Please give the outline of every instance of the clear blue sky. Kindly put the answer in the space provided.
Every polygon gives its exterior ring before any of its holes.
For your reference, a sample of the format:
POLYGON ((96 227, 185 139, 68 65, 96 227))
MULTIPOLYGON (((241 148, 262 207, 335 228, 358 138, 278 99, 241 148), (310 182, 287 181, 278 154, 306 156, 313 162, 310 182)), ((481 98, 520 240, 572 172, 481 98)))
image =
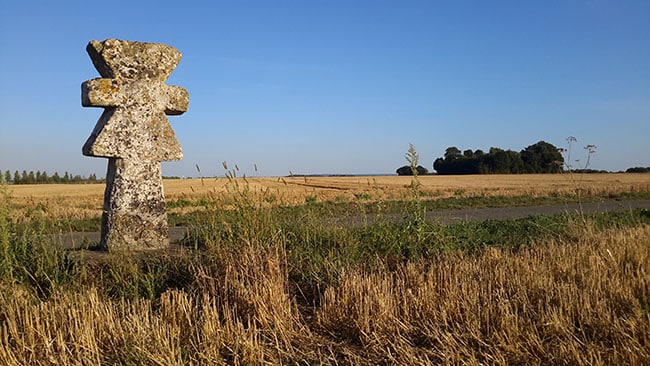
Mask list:
POLYGON ((258 1, 0 1, 0 169, 105 174, 107 159, 83 157, 80 150, 103 110, 80 107, 80 83, 99 76, 85 51, 87 41, 111 38, 166 43, 179 49, 184 57, 167 82, 188 89, 191 103, 185 115, 168 117, 186 154, 181 162, 162 163, 164 175, 196 176, 198 163, 204 176, 223 175, 222 161, 238 165, 247 175, 274 176, 298 173, 392 174, 402 164, 410 142, 419 150, 422 165, 432 171, 432 162, 450 146, 487 150, 492 146, 518 151, 540 140, 564 147, 567 135, 579 139, 572 157, 584 156, 583 145, 594 144, 599 148, 590 165, 593 169, 622 170, 632 166, 650 166, 650 1, 604 0, 510 1, 258 1))

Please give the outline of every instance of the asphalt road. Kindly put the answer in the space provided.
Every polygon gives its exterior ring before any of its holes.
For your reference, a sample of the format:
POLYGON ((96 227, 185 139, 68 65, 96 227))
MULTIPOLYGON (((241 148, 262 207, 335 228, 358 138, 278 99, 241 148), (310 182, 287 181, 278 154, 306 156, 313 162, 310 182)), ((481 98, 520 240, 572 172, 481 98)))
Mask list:
MULTIPOLYGON (((581 212, 585 214, 600 212, 622 211, 645 208, 650 209, 650 200, 622 201, 616 201, 612 200, 608 201, 577 204, 550 205, 534 206, 506 207, 471 208, 448 210, 435 210, 426 212, 426 221, 446 224, 492 220, 499 220, 523 218, 536 215, 553 215, 567 213, 572 214, 581 212)), ((357 225, 363 223, 363 218, 356 216, 333 218, 333 222, 343 225, 357 225)), ((396 214, 385 214, 381 219, 396 222, 404 219, 404 215, 396 214)), ((377 218, 373 215, 368 215, 366 219, 368 223, 374 222, 377 218)))
MULTIPOLYGON (((602 212, 623 211, 643 208, 650 209, 650 200, 622 201, 613 201, 608 201, 578 204, 511 207, 458 209, 454 210, 434 210, 426 213, 426 221, 444 224, 481 221, 523 218, 535 215, 551 215, 567 213, 591 213, 602 212)), ((89 244, 98 243, 100 238, 99 232, 77 232, 51 235, 53 242, 69 249, 88 247, 89 244)), ((357 216, 348 216, 333 218, 326 221, 331 225, 347 227, 361 225, 365 223, 371 224, 379 219, 375 215, 371 214, 365 217, 357 216)), ((170 227, 169 234, 171 243, 178 243, 188 231, 188 227, 170 227)), ((398 222, 405 219, 404 215, 398 214, 384 214, 381 219, 385 221, 398 222)))

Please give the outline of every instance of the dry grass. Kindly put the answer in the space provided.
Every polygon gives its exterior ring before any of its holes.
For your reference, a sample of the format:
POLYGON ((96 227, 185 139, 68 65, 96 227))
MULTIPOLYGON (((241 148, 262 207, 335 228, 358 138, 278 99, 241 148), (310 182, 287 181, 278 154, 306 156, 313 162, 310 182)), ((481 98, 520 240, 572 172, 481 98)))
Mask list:
MULTIPOLYGON (((575 177, 575 182, 568 174, 559 175, 485 175, 463 176, 419 176, 423 193, 432 197, 441 198, 456 196, 531 196, 535 197, 575 195, 577 187, 585 197, 594 196, 614 197, 624 193, 650 191, 650 183, 646 174, 591 174, 575 177)), ((320 201, 350 201, 363 194, 372 199, 392 200, 407 197, 413 177, 379 176, 375 177, 326 177, 262 178, 234 179, 241 186, 245 186, 256 199, 267 199, 270 203, 302 204, 308 196, 320 201)), ((42 217, 64 220, 97 217, 101 215, 104 185, 100 184, 82 185, 26 185, 8 186, 15 208, 14 213, 24 220, 42 217)), ((225 178, 208 178, 204 179, 164 180, 167 201, 184 200, 194 201, 208 197, 213 200, 228 200, 233 182, 225 178)), ((172 212, 184 212, 197 207, 171 209, 172 212)))
POLYGON ((478 256, 449 251, 434 258, 394 266, 344 271, 313 306, 299 305, 300 296, 292 291, 287 273, 286 254, 281 244, 266 246, 245 245, 235 250, 219 249, 213 259, 193 266, 195 281, 190 290, 168 290, 157 300, 109 299, 92 287, 80 291, 60 290, 44 302, 18 284, 4 282, 0 291, 0 357, 7 365, 72 364, 330 364, 570 364, 581 365, 618 364, 650 364, 650 226, 600 232, 588 227, 576 228, 576 239, 542 243, 524 250, 490 249, 478 256))
POLYGON ((534 248, 516 253, 493 249, 476 259, 453 255, 444 256, 435 261, 409 264, 391 273, 352 273, 342 278, 338 287, 327 289, 319 320, 327 330, 356 340, 365 347, 368 357, 381 357, 382 361, 399 364, 457 363, 480 364, 647 364, 650 360, 650 318, 648 311, 650 274, 650 227, 627 232, 609 232, 601 236, 585 236, 576 243, 546 243, 534 248))

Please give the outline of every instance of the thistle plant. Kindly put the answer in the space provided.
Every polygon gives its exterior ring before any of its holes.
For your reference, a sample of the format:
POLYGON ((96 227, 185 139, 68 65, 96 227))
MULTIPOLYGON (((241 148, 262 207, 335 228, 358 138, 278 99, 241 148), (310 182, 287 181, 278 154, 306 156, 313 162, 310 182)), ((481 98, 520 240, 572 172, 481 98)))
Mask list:
POLYGON ((411 199, 412 204, 410 206, 411 210, 410 214, 411 218, 407 226, 407 230, 411 231, 415 234, 417 239, 416 242, 419 243, 423 242, 426 236, 426 209, 420 199, 420 188, 421 184, 419 180, 417 167, 419 162, 419 155, 413 144, 409 144, 409 148, 405 156, 405 158, 409 164, 413 175, 413 178, 411 182, 410 188, 412 196, 411 199))
POLYGON ((411 187, 415 196, 417 197, 419 193, 419 188, 421 184, 420 183, 418 177, 418 172, 417 168, 419 161, 419 155, 415 148, 413 144, 409 144, 409 151, 405 154, 405 158, 408 162, 412 172, 413 178, 411 183, 411 187))

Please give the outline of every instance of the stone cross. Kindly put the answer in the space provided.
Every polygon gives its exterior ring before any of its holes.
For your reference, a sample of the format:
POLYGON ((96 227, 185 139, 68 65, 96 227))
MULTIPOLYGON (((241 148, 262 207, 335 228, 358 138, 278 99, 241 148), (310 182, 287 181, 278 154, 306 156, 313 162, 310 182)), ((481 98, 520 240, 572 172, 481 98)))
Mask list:
POLYGON ((181 59, 181 53, 175 48, 162 44, 137 42, 109 39, 104 41, 90 41, 86 49, 96 69, 102 77, 85 81, 82 85, 82 106, 87 107, 103 107, 104 111, 82 150, 84 155, 109 158, 106 180, 100 247, 104 249, 141 249, 160 248, 169 245, 167 217, 161 172, 161 161, 182 160, 182 150, 166 116, 183 114, 188 108, 189 96, 185 89, 164 84, 181 59))

